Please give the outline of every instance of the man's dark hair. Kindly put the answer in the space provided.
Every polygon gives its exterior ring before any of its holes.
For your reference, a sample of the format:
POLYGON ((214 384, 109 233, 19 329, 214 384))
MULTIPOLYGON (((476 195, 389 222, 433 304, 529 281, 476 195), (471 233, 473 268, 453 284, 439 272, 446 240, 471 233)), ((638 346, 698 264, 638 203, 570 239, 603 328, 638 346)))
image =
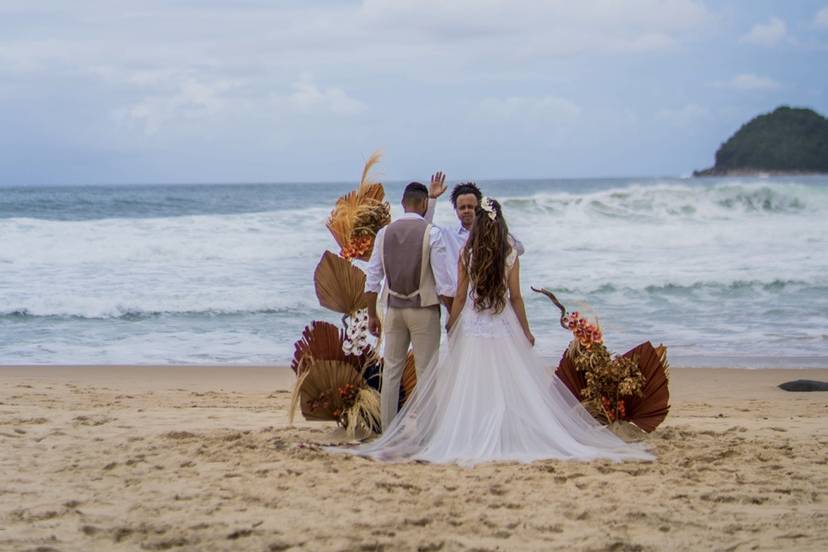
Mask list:
POLYGON ((429 192, 426 186, 419 182, 411 182, 405 188, 402 199, 403 204, 407 205, 416 202, 427 201, 429 192))
POLYGON ((457 199, 460 195, 473 194, 477 199, 479 204, 482 198, 482 194, 478 187, 472 182, 464 182, 456 185, 453 189, 451 195, 451 200, 453 207, 457 207, 457 199))

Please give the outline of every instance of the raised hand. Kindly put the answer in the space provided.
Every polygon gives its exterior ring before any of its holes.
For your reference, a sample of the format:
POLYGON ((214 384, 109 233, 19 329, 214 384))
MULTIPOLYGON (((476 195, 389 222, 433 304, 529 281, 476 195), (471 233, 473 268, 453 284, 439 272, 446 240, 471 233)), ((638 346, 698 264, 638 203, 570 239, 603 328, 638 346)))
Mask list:
POLYGON ((445 184, 445 174, 439 171, 431 176, 431 180, 429 192, 429 197, 435 199, 442 195, 446 190, 447 188, 445 184))

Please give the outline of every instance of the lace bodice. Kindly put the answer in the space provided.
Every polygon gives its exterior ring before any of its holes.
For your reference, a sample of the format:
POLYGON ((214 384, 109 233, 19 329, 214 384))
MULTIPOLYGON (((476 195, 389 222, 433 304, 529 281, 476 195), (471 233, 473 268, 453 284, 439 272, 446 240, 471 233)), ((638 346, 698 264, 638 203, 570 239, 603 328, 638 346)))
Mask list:
MULTIPOLYGON (((509 298, 508 291, 506 305, 499 314, 490 309, 479 311, 475 308, 473 293, 470 286, 469 293, 462 311, 459 330, 466 335, 485 337, 505 337, 514 335, 512 328, 503 317, 515 317, 509 298)), ((507 280, 517 258, 517 253, 513 247, 506 260, 506 267, 505 276, 507 280)))

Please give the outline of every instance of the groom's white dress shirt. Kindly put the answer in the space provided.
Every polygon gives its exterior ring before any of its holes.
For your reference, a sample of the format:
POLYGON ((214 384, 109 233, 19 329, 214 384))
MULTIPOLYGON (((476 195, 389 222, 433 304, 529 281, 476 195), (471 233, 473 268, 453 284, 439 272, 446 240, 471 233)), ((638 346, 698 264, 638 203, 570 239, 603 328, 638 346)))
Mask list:
MULTIPOLYGON (((433 224, 429 232, 430 255, 431 265, 435 280, 435 288, 438 296, 453 296, 455 291, 456 283, 449 268, 450 264, 447 249, 447 240, 443 239, 443 234, 438 226, 433 224)), ((365 291, 379 293, 385 276, 379 244, 383 243, 383 239, 386 228, 384 226, 377 234, 371 256, 366 269, 366 278, 365 291)), ((399 219, 421 219, 424 218, 415 213, 404 213, 399 219)), ((419 255, 419 251, 411 253, 419 255)), ((453 272, 457 272, 455 267, 453 272)))

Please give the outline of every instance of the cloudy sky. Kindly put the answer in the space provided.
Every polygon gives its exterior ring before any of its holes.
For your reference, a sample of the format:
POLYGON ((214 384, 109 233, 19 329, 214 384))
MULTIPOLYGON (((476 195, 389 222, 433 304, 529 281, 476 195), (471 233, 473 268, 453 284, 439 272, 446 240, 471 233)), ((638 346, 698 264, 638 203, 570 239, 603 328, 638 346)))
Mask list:
POLYGON ((383 175, 388 179, 423 178, 440 167, 454 178, 559 177, 682 175, 710 165, 718 145, 753 116, 783 104, 807 106, 828 115, 828 0, 323 0, 308 1, 222 0, 0 0, 0 185, 154 182, 254 182, 355 180, 363 160, 376 148, 384 151, 383 175))

